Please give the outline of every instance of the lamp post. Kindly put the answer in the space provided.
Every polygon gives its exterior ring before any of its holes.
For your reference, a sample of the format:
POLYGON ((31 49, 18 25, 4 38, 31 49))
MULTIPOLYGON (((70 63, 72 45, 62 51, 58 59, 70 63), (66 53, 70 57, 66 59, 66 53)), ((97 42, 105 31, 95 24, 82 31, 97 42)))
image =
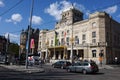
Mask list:
POLYGON ((5 58, 5 62, 7 65, 8 56, 7 58, 8 49, 9 37, 9 33, 7 36, 6 48, 5 58))
POLYGON ((71 38, 70 42, 71 40, 71 61, 73 64, 73 40, 74 42, 73 33, 73 25, 72 27, 71 38))
POLYGON ((28 28, 28 38, 27 45, 28 43, 27 48, 26 59, 25 68, 28 69, 28 58, 29 48, 30 38, 30 34, 32 22, 33 7, 34 1, 35 0, 32 0, 31 8, 30 15, 30 20, 28 28))
POLYGON ((48 58, 48 47, 49 43, 47 39, 46 44, 46 61, 48 58))

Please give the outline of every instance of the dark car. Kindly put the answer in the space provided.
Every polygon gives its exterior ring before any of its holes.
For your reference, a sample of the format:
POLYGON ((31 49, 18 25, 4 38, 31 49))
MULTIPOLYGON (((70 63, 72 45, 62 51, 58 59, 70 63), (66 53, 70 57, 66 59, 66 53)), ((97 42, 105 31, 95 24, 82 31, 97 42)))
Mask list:
POLYGON ((55 68, 60 68, 64 69, 71 65, 71 62, 67 61, 58 61, 54 63, 51 65, 55 68))
POLYGON ((70 72, 82 72, 83 74, 90 73, 95 73, 99 71, 99 69, 96 63, 94 62, 78 62, 76 63, 75 63, 67 68, 67 71, 70 72))

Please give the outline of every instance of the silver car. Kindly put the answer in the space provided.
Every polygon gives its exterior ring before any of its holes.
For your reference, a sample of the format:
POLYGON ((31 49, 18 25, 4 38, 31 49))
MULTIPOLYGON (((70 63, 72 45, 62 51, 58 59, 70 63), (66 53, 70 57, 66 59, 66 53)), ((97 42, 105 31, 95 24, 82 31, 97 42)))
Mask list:
POLYGON ((97 63, 91 62, 78 62, 76 63, 75 63, 67 68, 67 71, 70 72, 82 72, 83 74, 90 73, 94 73, 99 72, 99 69, 97 65, 95 64, 97 63))

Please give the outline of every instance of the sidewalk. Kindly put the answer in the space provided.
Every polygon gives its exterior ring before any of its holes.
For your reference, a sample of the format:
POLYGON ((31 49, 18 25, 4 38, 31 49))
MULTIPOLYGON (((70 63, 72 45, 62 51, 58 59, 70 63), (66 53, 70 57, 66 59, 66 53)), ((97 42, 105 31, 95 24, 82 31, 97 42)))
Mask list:
POLYGON ((116 68, 112 65, 101 65, 103 66, 99 65, 98 64, 99 69, 112 69, 116 68))
POLYGON ((19 71, 23 72, 28 73, 41 72, 41 73, 45 71, 43 68, 31 66, 30 67, 29 65, 27 70, 24 65, 8 65, 0 64, 0 66, 5 68, 10 69, 15 71, 19 71))

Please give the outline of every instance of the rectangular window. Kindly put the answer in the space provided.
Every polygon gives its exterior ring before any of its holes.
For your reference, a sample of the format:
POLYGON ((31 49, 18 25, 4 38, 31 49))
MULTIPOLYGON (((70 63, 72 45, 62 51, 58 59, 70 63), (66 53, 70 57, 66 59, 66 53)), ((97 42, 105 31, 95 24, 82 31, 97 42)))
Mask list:
POLYGON ((96 36, 96 32, 92 32, 92 38, 95 38, 96 36))
POLYGON ((67 45, 69 45, 69 40, 70 42, 69 37, 65 38, 67 39, 66 42, 67 40, 67 45))
POLYGON ((69 30, 67 30, 67 34, 69 34, 69 30))
POLYGON ((96 57, 96 50, 92 50, 92 57, 96 57))
POLYGON ((64 36, 64 31, 62 31, 62 36, 64 36))
POLYGON ((75 44, 79 44, 79 40, 78 36, 75 36, 75 44))
POLYGON ((64 45, 64 38, 62 38, 61 41, 61 45, 64 45))
POLYGON ((92 43, 96 43, 96 39, 92 39, 92 43))
POLYGON ((82 36, 82 40, 86 40, 86 35, 84 33, 82 36))

